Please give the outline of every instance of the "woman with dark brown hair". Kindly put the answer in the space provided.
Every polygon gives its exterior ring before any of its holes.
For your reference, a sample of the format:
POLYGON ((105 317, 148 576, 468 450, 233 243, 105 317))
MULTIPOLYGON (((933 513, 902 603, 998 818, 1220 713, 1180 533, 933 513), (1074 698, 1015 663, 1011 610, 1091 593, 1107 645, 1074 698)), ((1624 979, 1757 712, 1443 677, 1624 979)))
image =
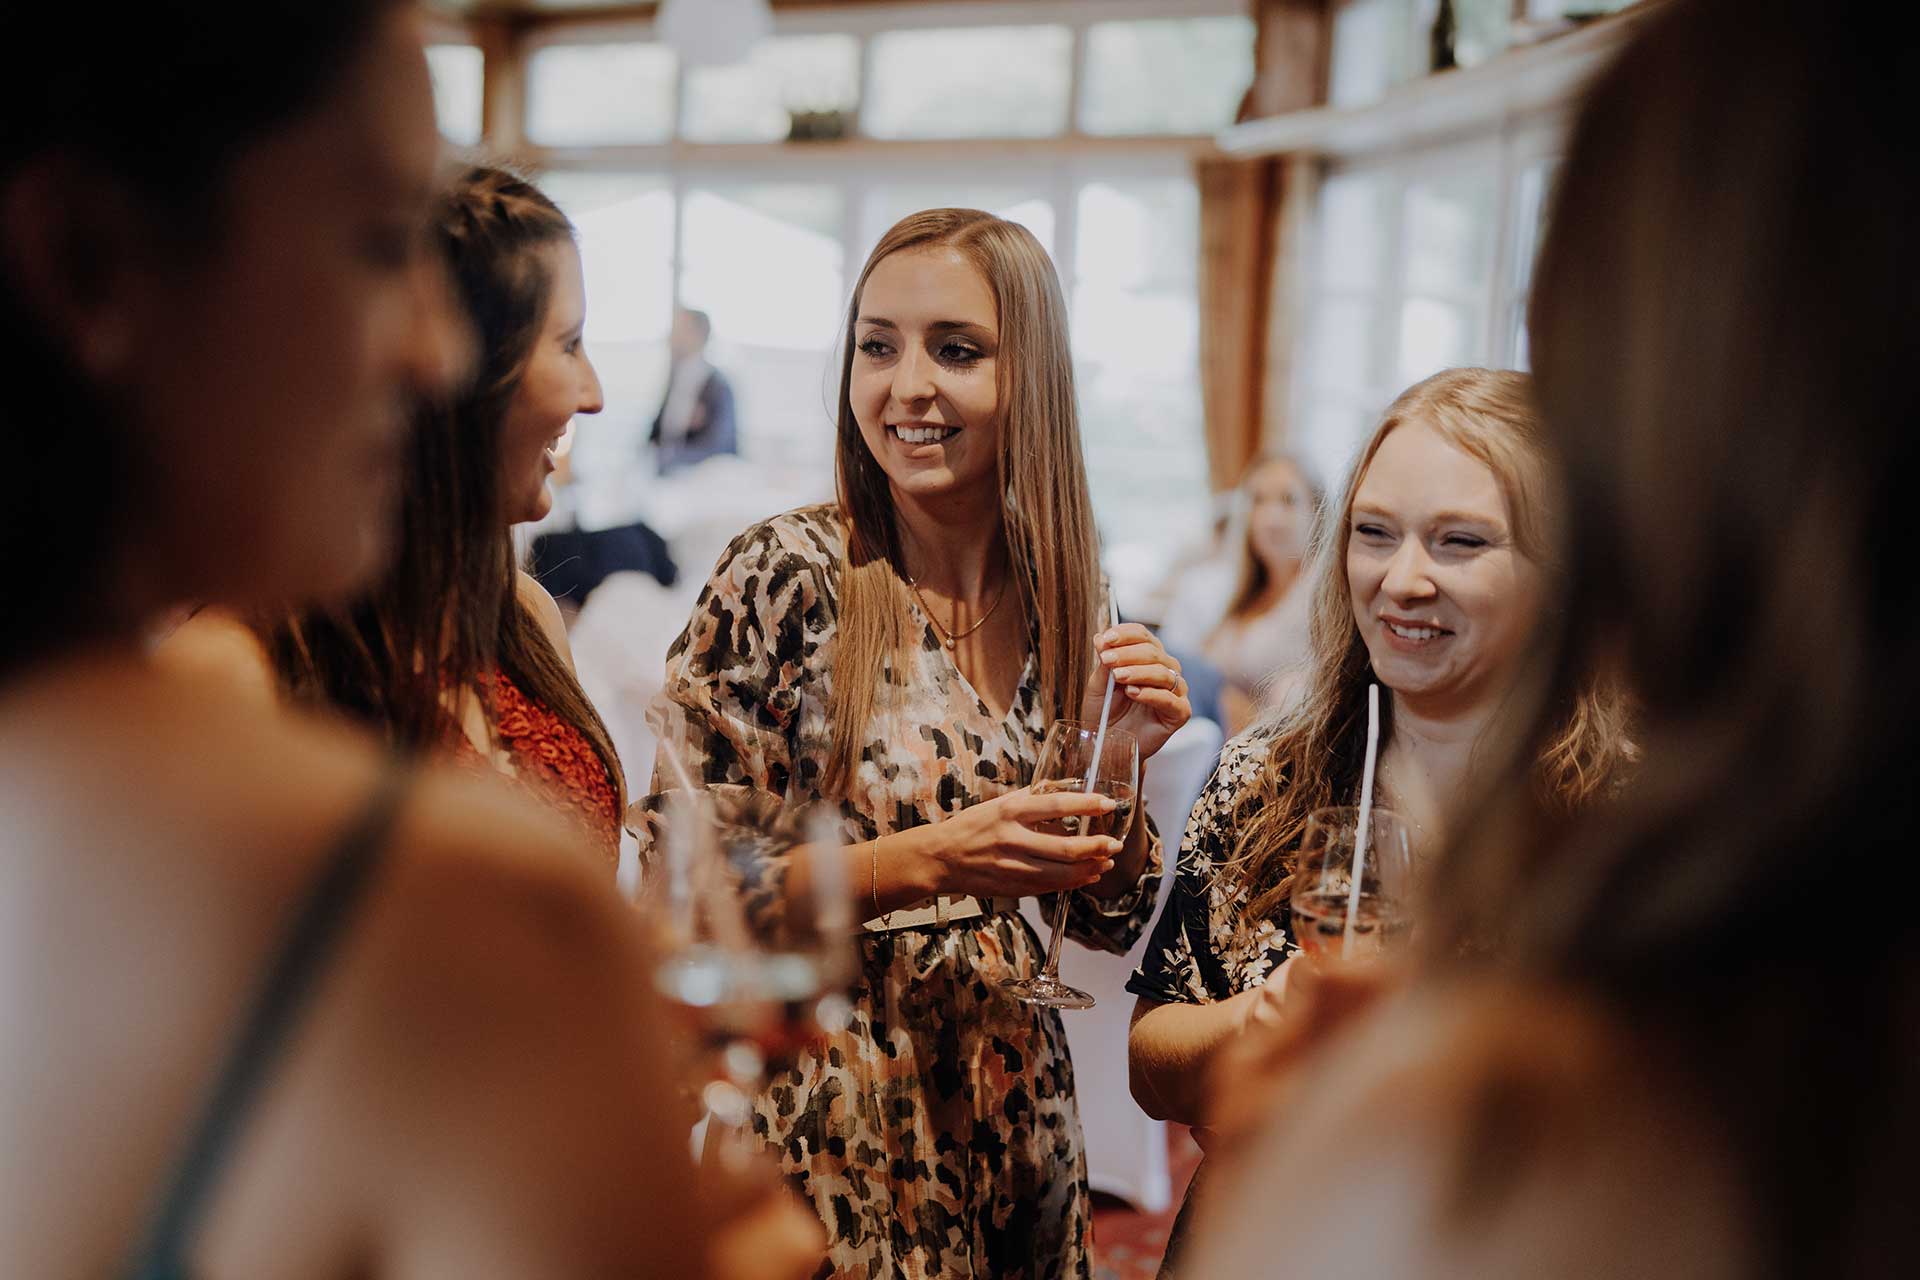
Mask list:
MULTIPOLYGON (((1438 956, 1428 979, 1355 1022, 1292 1075, 1285 1106, 1217 1205, 1204 1275, 1256 1274, 1279 1241, 1301 1274, 1889 1277, 1920 1274, 1910 1166, 1920 1137, 1920 941, 1901 883, 1920 816, 1912 774, 1920 730, 1920 667, 1907 659, 1920 619, 1902 544, 1920 461, 1907 352, 1920 318, 1920 165, 1908 125, 1908 46, 1859 12, 1755 0, 1681 0, 1659 8, 1591 92, 1576 125, 1537 274, 1529 324, 1553 469, 1566 494, 1568 585, 1540 654, 1548 692, 1564 694, 1594 661, 1617 662, 1644 704, 1639 778, 1602 822, 1571 820, 1536 805, 1516 772, 1442 871, 1447 943, 1463 933, 1503 937, 1502 958, 1438 956)), ((1519 740, 1524 761, 1548 732, 1543 716, 1519 740)))
POLYGON ((1087 944, 1123 952, 1150 917, 1158 878, 1158 838, 1142 818, 1117 835, 1062 834, 1060 818, 1112 811, 1099 795, 1040 794, 1028 786, 1048 727, 1058 718, 1097 720, 1109 672, 1118 686, 1112 717, 1149 758, 1189 716, 1183 678, 1142 626, 1109 624, 1080 443, 1064 302, 1051 261, 1027 229, 979 211, 942 208, 908 216, 881 239, 861 272, 847 317, 837 423, 838 504, 800 509, 753 526, 729 546, 669 658, 667 695, 685 718, 685 761, 730 817, 770 800, 789 808, 825 800, 857 841, 844 851, 807 848, 769 859, 759 879, 792 900, 817 856, 843 856, 863 929, 850 1025, 777 1075, 754 1120, 831 1233, 834 1274, 915 1277, 1086 1278, 1091 1272, 1090 1199, 1070 1061, 1058 1012, 1021 1005, 1001 987, 1038 971, 1044 949, 1017 909, 1021 896, 1069 893, 1069 934, 1087 944))
POLYGON ((498 169, 474 167, 451 183, 437 205, 435 242, 448 263, 459 300, 478 337, 478 366, 458 394, 427 404, 417 413, 402 496, 400 552, 386 578, 373 592, 348 606, 311 611, 275 627, 268 641, 274 664, 296 699, 331 705, 382 728, 392 743, 410 750, 451 750, 455 757, 490 766, 562 807, 612 867, 618 856, 624 783, 610 736, 573 674, 563 623, 553 599, 517 565, 511 525, 540 519, 550 509, 554 448, 576 415, 599 413, 602 393, 583 343, 585 302, 580 259, 569 221, 536 186, 498 169))
POLYGON ((706 1275, 714 1208, 698 1197, 672 1108, 646 949, 629 911, 542 809, 452 772, 403 763, 358 733, 263 709, 225 684, 164 670, 145 653, 152 621, 182 599, 246 608, 350 594, 381 568, 389 548, 408 398, 451 385, 465 346, 426 227, 440 149, 418 16, 385 0, 150 0, 111 10, 44 3, 9 12, 9 73, 0 79, 0 420, 21 481, 0 518, 11 608, 0 646, 0 1275, 48 1280, 95 1278, 706 1275))

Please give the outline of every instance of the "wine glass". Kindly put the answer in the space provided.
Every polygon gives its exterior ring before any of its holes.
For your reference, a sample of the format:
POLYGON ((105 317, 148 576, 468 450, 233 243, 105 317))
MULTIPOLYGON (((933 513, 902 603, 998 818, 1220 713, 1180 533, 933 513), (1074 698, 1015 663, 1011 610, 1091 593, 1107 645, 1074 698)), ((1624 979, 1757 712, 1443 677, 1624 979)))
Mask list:
POLYGON ((1295 940, 1310 960, 1376 957, 1410 931, 1415 872, 1407 824, 1398 814, 1375 806, 1368 814, 1368 838, 1356 891, 1354 872, 1361 811, 1353 807, 1328 807, 1308 814, 1292 880, 1290 903, 1295 940))
MULTIPOLYGON (((1035 769, 1033 787, 1035 793, 1092 792, 1111 798, 1117 806, 1110 813, 1058 819, 1041 824, 1038 829, 1053 835, 1112 835, 1124 838, 1132 820, 1139 775, 1139 749, 1135 737, 1122 730, 1057 719, 1048 732, 1035 769)), ((1003 988, 1024 1003, 1052 1008, 1083 1009, 1095 1006, 1095 997, 1059 981, 1058 969, 1071 895, 1069 891, 1055 894, 1051 936, 1044 966, 1036 977, 1008 982, 1003 988)))
POLYGON ((711 1075, 699 1094, 709 1116, 708 1152, 728 1167, 743 1167, 757 1157, 760 1144, 754 1134, 753 1100, 762 1089, 769 1061, 789 1057, 845 1025, 852 1009, 845 992, 853 974, 853 912, 838 831, 825 811, 809 812, 800 824, 810 848, 811 891, 785 903, 759 890, 770 862, 803 842, 791 822, 763 825, 737 814, 721 822, 708 792, 679 790, 665 793, 656 873, 644 892, 661 945, 653 981, 702 1050, 711 1075))

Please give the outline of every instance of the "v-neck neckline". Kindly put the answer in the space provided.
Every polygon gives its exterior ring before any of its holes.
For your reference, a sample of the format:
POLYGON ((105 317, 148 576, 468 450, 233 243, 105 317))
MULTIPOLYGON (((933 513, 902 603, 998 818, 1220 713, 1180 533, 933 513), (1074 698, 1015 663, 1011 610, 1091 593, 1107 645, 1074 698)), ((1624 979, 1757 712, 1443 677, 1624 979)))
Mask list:
POLYGON ((996 716, 991 706, 958 665, 956 652, 948 648, 933 626, 930 617, 918 601, 910 600, 910 604, 921 623, 923 649, 927 640, 931 639, 934 648, 985 717, 1003 728, 1009 727, 1020 710, 1023 692, 1033 674, 1035 658, 1033 646, 1029 642, 1026 656, 1007 709, 1003 714, 996 716))

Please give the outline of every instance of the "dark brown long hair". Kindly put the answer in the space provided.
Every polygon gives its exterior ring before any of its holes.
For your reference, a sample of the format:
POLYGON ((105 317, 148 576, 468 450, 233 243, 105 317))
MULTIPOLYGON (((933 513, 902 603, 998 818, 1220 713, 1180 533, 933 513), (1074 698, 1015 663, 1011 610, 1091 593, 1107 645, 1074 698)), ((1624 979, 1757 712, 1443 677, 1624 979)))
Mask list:
POLYGON ((998 473, 1010 570, 1029 619, 1042 705, 1049 721, 1075 709, 1091 672, 1099 592, 1098 546, 1081 447, 1065 304, 1056 273, 1044 250, 1026 228, 976 209, 934 209, 905 217, 883 236, 864 265, 848 308, 837 414, 836 482, 848 543, 841 571, 840 629, 835 644, 830 714, 833 737, 825 783, 830 790, 845 790, 858 767, 887 663, 904 654, 910 613, 889 481, 860 434, 849 400, 860 294, 876 265, 895 252, 932 247, 951 247, 972 262, 994 295, 1000 334, 998 401, 1002 420, 998 473))
POLYGON ((1920 1275, 1910 1164, 1920 1140, 1920 942, 1911 895, 1894 888, 1913 862, 1920 727, 1920 602, 1907 549, 1920 456, 1910 365, 1920 318, 1920 162, 1910 128, 1910 47, 1862 9, 1767 0, 1683 0, 1662 9, 1591 91, 1574 133, 1537 274, 1529 327, 1550 447, 1567 496, 1569 580, 1561 632, 1545 657, 1550 690, 1564 691, 1595 656, 1619 661, 1645 704, 1642 774, 1608 822, 1570 824, 1520 806, 1502 815, 1500 847, 1463 851, 1447 879, 1459 917, 1506 914, 1521 963, 1599 996, 1689 1075, 1728 1137, 1771 1271, 1784 1277, 1920 1275))
MULTIPOLYGON (((1314 558, 1311 674, 1301 706, 1271 733, 1229 873, 1245 884, 1250 894, 1249 922, 1272 919, 1286 900, 1292 859, 1310 812, 1323 806, 1357 804, 1364 762, 1371 660, 1355 619, 1346 563, 1355 497, 1380 446, 1390 433, 1411 421, 1429 426, 1491 470, 1505 498, 1518 549, 1553 582, 1561 576, 1555 504, 1545 480, 1538 416, 1530 377, 1515 371, 1461 368, 1442 371, 1406 390, 1388 409, 1358 457, 1337 506, 1325 513, 1314 558)), ((1570 814, 1591 809, 1619 785, 1631 766, 1630 707, 1617 682, 1591 667, 1550 706, 1549 731, 1528 759, 1524 787, 1554 813, 1570 814)), ((1391 700, 1382 702, 1382 743, 1392 735, 1391 700)), ((1490 747, 1497 764, 1504 744, 1490 747)))
POLYGON ((475 167, 462 174, 441 198, 436 234, 480 351, 477 373, 458 396, 418 410, 404 481, 399 552, 394 568, 374 591, 345 608, 310 611, 274 626, 267 642, 280 675, 295 695, 334 706, 383 728, 396 744, 420 751, 442 745, 452 728, 446 698, 449 690, 472 690, 492 717, 492 673, 497 669, 590 741, 622 799, 625 785, 611 737, 574 676, 516 593, 517 561, 501 493, 501 431, 545 318, 554 285, 540 250, 571 239, 573 228, 558 208, 532 184, 498 168, 475 167))
MULTIPOLYGON (((85 5, 35 4, 8 7, 6 72, 0 76, 0 193, 36 155, 66 154, 125 184, 145 214, 187 255, 199 252, 222 233, 224 197, 233 162, 246 146, 318 106, 399 0, 258 0, 153 0, 104 12, 85 5)), ((8 565, 8 625, 0 628, 0 679, 66 645, 122 622, 101 617, 104 582, 150 495, 150 459, 139 456, 121 404, 84 374, 0 268, 0 384, 9 388, 0 419, 16 484, 0 508, 0 562, 8 565)))

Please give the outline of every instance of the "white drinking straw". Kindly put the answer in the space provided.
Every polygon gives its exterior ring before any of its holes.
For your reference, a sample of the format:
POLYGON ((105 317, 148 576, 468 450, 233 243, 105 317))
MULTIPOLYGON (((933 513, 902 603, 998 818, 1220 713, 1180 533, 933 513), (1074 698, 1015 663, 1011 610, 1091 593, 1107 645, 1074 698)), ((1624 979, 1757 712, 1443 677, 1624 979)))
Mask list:
POLYGON ((661 734, 656 740, 659 754, 666 759, 669 769, 684 790, 690 795, 700 790, 694 782, 678 750, 670 737, 661 734))
POLYGON ((1351 948, 1361 894, 1365 861, 1370 831, 1370 816, 1376 769, 1379 733, 1379 689, 1377 684, 1370 683, 1368 693, 1368 731, 1350 887, 1343 939, 1343 951, 1351 948))
MULTIPOLYGON (((1116 684, 1114 671, 1110 669, 1103 698, 1100 717, 1098 723, 1093 753, 1086 776, 1083 794, 1092 794, 1095 788, 1098 769, 1104 753, 1104 741, 1108 728, 1111 706, 1116 684)), ((1117 627, 1119 620, 1116 600, 1110 588, 1109 599, 1111 625, 1117 627)))

